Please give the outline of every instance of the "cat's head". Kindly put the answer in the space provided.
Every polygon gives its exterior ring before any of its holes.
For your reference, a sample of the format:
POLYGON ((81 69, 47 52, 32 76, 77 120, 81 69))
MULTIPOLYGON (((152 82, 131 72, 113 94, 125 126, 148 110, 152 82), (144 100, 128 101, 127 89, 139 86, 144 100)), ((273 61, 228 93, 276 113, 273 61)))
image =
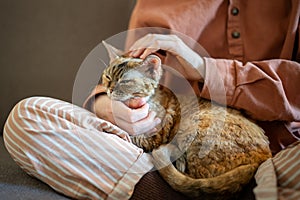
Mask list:
POLYGON ((104 42, 103 43, 107 50, 110 58, 110 63, 108 67, 103 71, 102 78, 102 85, 106 87, 106 91, 108 96, 112 99, 120 101, 124 101, 128 100, 132 98, 138 98, 143 97, 147 98, 151 96, 154 92, 159 83, 159 81, 162 75, 161 61, 159 57, 154 55, 150 55, 143 60, 138 58, 134 58, 126 56, 123 52, 104 42))

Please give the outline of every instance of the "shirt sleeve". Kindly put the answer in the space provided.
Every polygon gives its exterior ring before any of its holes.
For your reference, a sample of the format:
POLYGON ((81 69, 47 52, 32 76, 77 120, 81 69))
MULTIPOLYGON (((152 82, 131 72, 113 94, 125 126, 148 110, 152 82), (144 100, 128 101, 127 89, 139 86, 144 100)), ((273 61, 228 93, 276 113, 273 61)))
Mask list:
POLYGON ((211 99, 223 104, 225 99, 227 105, 243 110, 253 118, 264 121, 282 120, 283 121, 300 121, 300 63, 281 59, 276 59, 264 61, 252 62, 243 63, 235 60, 222 59, 204 58, 206 66, 206 75, 200 96, 204 98, 211 99), (224 94, 225 98, 217 95, 213 95, 215 98, 213 99, 211 94, 224 94))
POLYGON ((92 112, 94 112, 94 104, 96 97, 102 94, 106 94, 106 92, 105 87, 100 84, 96 86, 91 93, 87 98, 83 104, 83 107, 88 110, 92 112))
MULTIPOLYGON (((206 68, 206 72, 204 84, 199 87, 194 89, 200 90, 200 96, 244 111, 253 118, 262 121, 272 121, 276 120, 285 121, 300 121, 300 76, 299 25, 297 21, 298 10, 286 22, 292 27, 289 31, 284 39, 286 42, 284 46, 280 46, 272 51, 267 51, 265 56, 255 57, 256 51, 247 51, 243 57, 252 59, 239 60, 226 53, 229 47, 225 45, 218 49, 206 46, 211 57, 204 57, 206 68), (282 54, 274 53, 281 50, 282 54)), ((156 0, 151 1, 139 0, 132 14, 129 26, 129 28, 154 27, 161 27, 179 31, 197 41, 202 45, 203 41, 206 45, 210 41, 213 45, 215 41, 214 35, 229 32, 225 27, 219 25, 225 22, 220 20, 218 25, 214 26, 212 19, 226 18, 227 13, 222 17, 213 15, 218 11, 206 8, 218 7, 216 4, 190 1, 178 1, 172 4, 170 0, 159 0, 160 6, 156 0), (205 39, 200 38, 204 33, 205 39), (190 20, 188 24, 186 20, 190 20)), ((266 45, 261 42, 261 46, 255 46, 251 43, 247 43, 247 48, 258 49, 266 45)), ((227 43, 226 34, 222 38, 218 38, 219 43, 227 43)), ((129 38, 131 41, 141 36, 132 34, 129 38)), ((224 9, 228 9, 227 5, 218 5, 224 9)), ((266 13, 265 16, 273 16, 272 13, 266 13)), ((255 18, 255 22, 259 22, 259 18, 255 18)), ((251 33, 243 35, 251 37, 251 33)), ((259 6, 255 1, 252 5, 259 6)), ((279 41, 272 41, 277 44, 279 41)), ((200 85, 196 83, 192 85, 200 85)))

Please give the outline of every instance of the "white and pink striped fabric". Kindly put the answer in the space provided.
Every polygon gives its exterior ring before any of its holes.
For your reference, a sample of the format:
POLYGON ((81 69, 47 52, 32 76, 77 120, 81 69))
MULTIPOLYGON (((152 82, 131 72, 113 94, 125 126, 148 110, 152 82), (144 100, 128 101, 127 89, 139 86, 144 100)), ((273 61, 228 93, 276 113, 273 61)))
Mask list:
POLYGON ((133 192, 134 186, 145 173, 152 169, 153 165, 150 156, 131 143, 128 138, 128 134, 110 123, 100 119, 90 112, 84 109, 66 102, 46 97, 31 97, 20 102, 14 107, 9 116, 4 128, 4 138, 6 147, 13 158, 27 173, 37 178, 51 186, 55 190, 68 196, 77 199, 129 199, 133 192))
MULTIPOLYGON (((63 101, 45 97, 33 97, 20 101, 11 111, 4 128, 4 140, 7 149, 15 161, 29 174, 48 184, 57 191, 75 199, 129 199, 133 193, 134 187, 143 175, 153 168, 151 157, 131 143, 127 133, 110 123, 100 119, 90 112, 82 108, 63 101)), ((300 199, 300 141, 290 146, 262 164, 255 175, 257 186, 254 191, 257 200, 280 199, 300 199)))
POLYGON ((274 158, 269 159, 262 164, 259 168, 255 176, 257 184, 257 186, 254 190, 255 195, 257 200, 271 200, 275 199, 294 200, 300 200, 300 140, 291 145, 274 156, 274 158))

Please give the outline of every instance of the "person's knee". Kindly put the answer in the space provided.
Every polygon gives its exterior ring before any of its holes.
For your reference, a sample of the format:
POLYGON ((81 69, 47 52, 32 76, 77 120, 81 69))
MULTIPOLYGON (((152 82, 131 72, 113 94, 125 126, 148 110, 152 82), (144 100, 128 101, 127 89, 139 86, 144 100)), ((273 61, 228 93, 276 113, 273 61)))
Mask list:
POLYGON ((55 103, 60 100, 58 100, 50 97, 43 97, 36 96, 32 97, 29 97, 22 100, 16 104, 12 111, 13 112, 18 112, 14 114, 18 115, 16 116, 27 117, 25 116, 29 117, 33 115, 36 115, 37 112, 44 109, 44 110, 51 105, 55 103))
POLYGON ((45 104, 45 102, 58 101, 55 99, 50 97, 46 97, 32 96, 34 97, 29 97, 21 100, 21 101, 17 103, 15 107, 18 107, 20 109, 29 108, 33 108, 37 109, 42 106, 41 105, 45 104))
POLYGON ((19 101, 12 109, 5 123, 3 132, 4 134, 8 134, 12 132, 13 130, 18 129, 25 128, 24 125, 25 121, 27 121, 33 119, 38 115, 38 111, 40 108, 42 103, 43 103, 48 100, 48 101, 52 100, 52 98, 46 97, 29 97, 19 101))
POLYGON ((6 120, 4 127, 4 132, 3 130, 4 135, 10 134, 12 132, 18 127, 23 127, 19 125, 20 119, 21 118, 23 117, 26 109, 30 107, 30 102, 35 100, 38 97, 30 97, 28 98, 20 100, 17 104, 16 103, 10 112, 6 120))

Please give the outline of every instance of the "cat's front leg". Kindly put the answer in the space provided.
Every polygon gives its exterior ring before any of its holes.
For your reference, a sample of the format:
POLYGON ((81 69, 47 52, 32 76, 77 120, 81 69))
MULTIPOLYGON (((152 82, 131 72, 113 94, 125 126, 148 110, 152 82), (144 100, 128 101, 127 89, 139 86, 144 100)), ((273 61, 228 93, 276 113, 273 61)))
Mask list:
POLYGON ((183 154, 183 155, 176 160, 176 169, 179 169, 177 170, 183 173, 185 173, 186 168, 187 164, 186 159, 186 153, 183 154))
POLYGON ((157 149, 153 150, 152 155, 154 160, 154 164, 157 169, 160 169, 173 164, 171 163, 181 157, 183 153, 182 153, 176 145, 169 143, 170 144, 162 145, 157 149))

